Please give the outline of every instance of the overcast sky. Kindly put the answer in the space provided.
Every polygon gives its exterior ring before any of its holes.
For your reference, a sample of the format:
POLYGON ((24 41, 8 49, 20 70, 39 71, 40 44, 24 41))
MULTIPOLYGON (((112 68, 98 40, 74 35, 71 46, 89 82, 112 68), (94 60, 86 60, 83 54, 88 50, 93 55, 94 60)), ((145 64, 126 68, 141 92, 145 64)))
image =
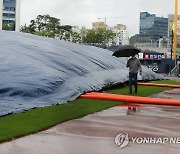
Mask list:
MULTIPOLYGON (((92 22, 99 21, 104 21, 104 19, 97 19, 99 18, 103 18, 106 16, 107 20, 106 22, 109 26, 113 26, 117 24, 126 24, 131 36, 138 33, 139 33, 139 16, 140 12, 146 11, 152 14, 159 16, 167 17, 168 14, 174 14, 174 0, 21 0, 21 25, 27 24, 28 25, 32 19, 35 19, 39 14, 43 15, 48 14, 61 20, 61 25, 68 24, 74 26, 81 26, 79 27, 85 26, 88 28, 92 28, 92 22), (116 17, 118 18, 111 18, 116 17)), ((179 7, 180 10, 180 4, 179 7)))

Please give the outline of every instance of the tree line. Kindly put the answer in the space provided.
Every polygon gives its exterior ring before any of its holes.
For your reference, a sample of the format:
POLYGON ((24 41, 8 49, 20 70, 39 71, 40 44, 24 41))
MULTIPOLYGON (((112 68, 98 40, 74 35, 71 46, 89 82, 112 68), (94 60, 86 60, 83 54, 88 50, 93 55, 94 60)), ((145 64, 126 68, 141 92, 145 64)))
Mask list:
POLYGON ((111 41, 113 44, 113 39, 115 35, 115 34, 112 30, 102 29, 103 28, 97 29, 87 29, 84 27, 83 27, 78 31, 77 31, 73 29, 74 27, 70 25, 61 25, 60 23, 60 19, 53 17, 52 17, 49 15, 38 15, 35 19, 30 21, 29 25, 26 25, 22 26, 20 31, 22 32, 29 33, 41 36, 43 36, 56 39, 70 41, 75 43, 92 44, 105 45, 109 42, 111 41))

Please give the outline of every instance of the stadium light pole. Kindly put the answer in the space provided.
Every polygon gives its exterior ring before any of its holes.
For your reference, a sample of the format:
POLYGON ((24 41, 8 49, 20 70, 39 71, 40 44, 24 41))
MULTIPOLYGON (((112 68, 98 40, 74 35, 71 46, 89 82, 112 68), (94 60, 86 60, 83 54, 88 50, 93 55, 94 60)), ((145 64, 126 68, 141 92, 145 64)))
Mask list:
POLYGON ((175 0, 175 5, 174 20, 174 38, 173 36, 174 40, 173 43, 174 41, 173 46, 173 55, 175 62, 175 66, 177 62, 176 61, 177 46, 177 28, 178 14, 178 0, 175 0))

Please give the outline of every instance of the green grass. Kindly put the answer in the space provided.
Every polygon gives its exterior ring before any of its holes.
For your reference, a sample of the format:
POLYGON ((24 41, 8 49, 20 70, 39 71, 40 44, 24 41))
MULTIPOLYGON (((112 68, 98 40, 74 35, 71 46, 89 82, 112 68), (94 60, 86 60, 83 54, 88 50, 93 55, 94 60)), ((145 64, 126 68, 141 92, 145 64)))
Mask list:
MULTIPOLYGON (((151 95, 154 94, 170 89, 171 88, 165 87, 157 87, 153 86, 155 87, 147 86, 138 86, 138 93, 136 94, 131 94, 134 95, 146 97, 151 95)), ((109 93, 120 94, 129 95, 128 92, 129 92, 127 87, 123 86, 125 87, 122 87, 120 90, 119 87, 118 87, 108 90, 105 91, 109 93)), ((159 80, 157 81, 150 81, 153 83, 158 83, 171 84, 180 85, 180 82, 179 82, 172 80, 159 80)), ((126 86, 128 86, 127 84, 126 86)))
POLYGON ((22 113, 14 114, 0 118, 0 142, 10 140, 16 137, 16 138, 25 135, 37 132, 53 126, 63 122, 69 120, 77 118, 99 111, 103 110, 107 108, 122 104, 121 102, 105 101, 99 100, 81 99, 77 99, 73 101, 65 104, 60 105, 56 105, 42 108, 35 109, 22 113))
MULTIPOLYGON (((50 106, 48 107, 41 108, 30 110, 26 112, 14 114, 2 117, 0 117, 0 142, 3 142, 11 140, 19 137, 37 132, 46 129, 63 122, 90 114, 109 108, 118 105, 123 104, 120 102, 110 101, 98 100, 84 99, 80 98, 70 102, 66 103, 66 104, 50 106)), ((147 96, 169 89, 167 88, 161 87, 139 86, 138 94, 136 95, 143 96, 147 96)), ((116 88, 105 90, 109 93, 126 94, 128 93, 128 88, 126 87, 118 87, 120 88, 116 88)), ((166 81, 155 81, 159 83, 180 84, 180 82, 176 82, 168 80, 164 80, 166 81)))
POLYGON ((171 84, 180 85, 180 82, 179 82, 172 80, 162 80, 158 81, 151 81, 154 83, 158 83, 167 84, 171 84))
MULTIPOLYGON (((151 95, 154 94, 170 89, 171 88, 163 87, 158 87, 142 86, 138 86, 138 93, 135 94, 135 93, 130 94, 136 96, 141 96, 146 97, 151 95)), ((129 95, 128 92, 129 92, 128 88, 123 87, 123 89, 122 87, 120 91, 118 88, 111 89, 106 91, 106 92, 116 94, 120 94, 129 95)))

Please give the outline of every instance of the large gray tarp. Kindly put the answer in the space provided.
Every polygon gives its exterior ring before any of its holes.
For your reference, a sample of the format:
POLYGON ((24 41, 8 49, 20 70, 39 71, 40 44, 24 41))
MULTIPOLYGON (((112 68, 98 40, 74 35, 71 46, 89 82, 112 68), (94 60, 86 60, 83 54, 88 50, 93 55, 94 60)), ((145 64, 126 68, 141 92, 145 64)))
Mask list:
MULTIPOLYGON (((110 86, 128 81, 128 70, 125 66, 127 59, 125 58, 120 58, 112 57, 112 52, 111 51, 91 46, 82 45, 64 41, 47 38, 21 33, 0 31, 0 115, 4 115, 30 109, 33 108, 46 106, 54 104, 63 103, 73 100, 83 93, 89 91, 96 91, 102 89, 103 87, 110 86)), ((148 80, 161 79, 162 77, 143 67, 143 73, 142 80, 148 80)))

